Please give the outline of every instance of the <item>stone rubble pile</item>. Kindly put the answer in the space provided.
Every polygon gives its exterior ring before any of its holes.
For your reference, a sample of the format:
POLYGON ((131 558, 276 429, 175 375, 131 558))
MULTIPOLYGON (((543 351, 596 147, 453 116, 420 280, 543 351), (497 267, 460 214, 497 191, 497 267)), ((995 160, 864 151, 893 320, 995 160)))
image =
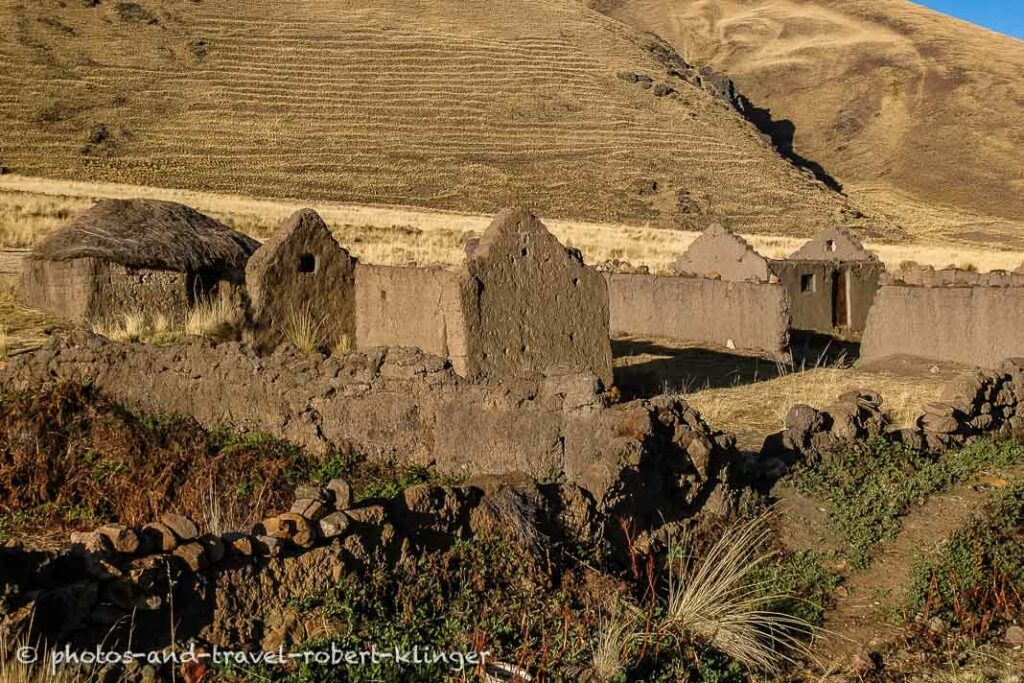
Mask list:
POLYGON ((920 451, 941 452, 962 447, 982 436, 1009 437, 1016 433, 1024 433, 1024 413, 1018 412, 1018 405, 1024 395, 1024 357, 1004 360, 995 370, 973 370, 959 376, 945 386, 939 401, 927 404, 912 426, 900 429, 891 427, 882 409, 883 399, 877 392, 863 389, 844 393, 837 401, 821 410, 802 404, 793 406, 786 417, 785 430, 766 439, 762 455, 768 457, 796 457, 815 460, 843 445, 871 438, 882 437, 920 451))
POLYGON ((250 532, 202 533, 194 520, 171 512, 139 528, 107 523, 91 532, 73 532, 70 547, 53 556, 0 547, 0 581, 20 590, 21 604, 14 593, 10 595, 12 610, 0 626, 0 634, 13 642, 28 629, 56 643, 95 628, 105 632, 151 613, 160 615, 155 623, 166 623, 173 605, 206 604, 193 594, 204 586, 230 584, 239 572, 259 584, 259 571, 273 564, 274 571, 285 576, 297 569, 308 572, 308 565, 327 566, 336 581, 344 571, 356 570, 378 557, 393 562, 409 553, 446 547, 458 539, 480 535, 522 541, 519 537, 506 538, 510 530, 537 539, 553 536, 591 544, 597 539, 594 502, 581 488, 562 484, 539 486, 527 476, 483 477, 461 486, 420 485, 407 488, 394 498, 354 502, 351 486, 343 479, 334 479, 325 486, 299 485, 290 510, 262 519, 250 532), (182 595, 180 586, 188 587, 192 595, 182 595), (324 552, 334 560, 324 565, 324 552))

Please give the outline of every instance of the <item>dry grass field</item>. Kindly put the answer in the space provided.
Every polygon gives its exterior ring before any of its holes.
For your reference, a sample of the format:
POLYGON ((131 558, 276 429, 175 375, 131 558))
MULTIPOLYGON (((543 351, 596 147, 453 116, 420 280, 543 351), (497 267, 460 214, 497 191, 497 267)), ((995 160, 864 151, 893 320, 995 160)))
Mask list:
POLYGON ((666 68, 647 48, 652 39, 574 0, 362 2, 186 0, 144 0, 100 3, 0 0, 0 163, 18 174, 184 188, 240 194, 490 212, 513 203, 529 203, 548 216, 699 229, 718 216, 729 216, 744 232, 808 236, 826 224, 843 223, 877 234, 900 234, 892 224, 864 219, 849 202, 784 161, 747 120, 703 90, 675 78, 676 93, 661 97, 616 75, 624 71, 648 74, 657 82, 668 78, 666 68), (689 212, 680 214, 680 192, 688 193, 689 212))
MULTIPOLYGON (((367 263, 455 265, 463 260, 465 240, 481 234, 492 218, 488 215, 399 207, 354 205, 331 202, 271 199, 141 186, 53 180, 9 175, 0 177, 0 247, 28 247, 87 208, 97 199, 138 197, 183 202, 259 239, 269 236, 292 211, 311 205, 331 226, 339 242, 367 263)), ((545 223, 565 244, 581 249, 588 263, 595 264, 610 259, 624 259, 636 265, 646 265, 654 272, 664 272, 699 233, 692 231, 668 230, 642 225, 598 223, 559 219, 541 215, 545 223)), ((983 271, 999 269, 1011 270, 1024 263, 1024 250, 979 247, 952 241, 903 242, 891 243, 868 240, 867 244, 892 269, 908 261, 940 268, 952 265, 973 267, 983 271)), ((758 251, 772 258, 785 258, 806 241, 791 235, 745 234, 758 251)))
POLYGON ((978 241, 1011 242, 1019 246, 1024 238, 1024 165, 1019 152, 1024 144, 1024 43, 901 0, 599 0, 595 5, 632 26, 657 33, 693 63, 709 63, 729 74, 756 106, 770 110, 774 121, 792 121, 795 152, 823 165, 867 213, 896 221, 914 235, 935 234, 978 241))

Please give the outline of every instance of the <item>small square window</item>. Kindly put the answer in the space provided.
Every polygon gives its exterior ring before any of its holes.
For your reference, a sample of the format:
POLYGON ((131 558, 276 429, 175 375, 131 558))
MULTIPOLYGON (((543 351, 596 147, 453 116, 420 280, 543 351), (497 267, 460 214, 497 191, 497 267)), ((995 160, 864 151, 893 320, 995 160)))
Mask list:
POLYGON ((298 269, 299 273, 307 274, 316 272, 316 258, 313 254, 307 253, 303 253, 299 255, 298 264, 298 269))
POLYGON ((816 279, 814 274, 802 274, 800 282, 800 290, 804 293, 812 293, 816 291, 816 279))
POLYGON ((826 240, 826 248, 828 252, 835 252, 837 247, 835 240, 826 240))

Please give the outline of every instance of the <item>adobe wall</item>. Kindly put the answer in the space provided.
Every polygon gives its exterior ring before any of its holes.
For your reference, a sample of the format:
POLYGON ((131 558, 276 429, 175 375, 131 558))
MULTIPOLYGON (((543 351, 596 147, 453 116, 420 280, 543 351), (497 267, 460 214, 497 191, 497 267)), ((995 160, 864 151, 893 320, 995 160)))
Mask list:
POLYGON ((849 232, 839 227, 831 227, 823 231, 802 246, 788 258, 795 260, 867 261, 874 261, 878 258, 865 248, 862 243, 849 232))
POLYGON ((888 273, 883 279, 883 284, 902 284, 914 286, 933 287, 1024 287, 1024 272, 993 271, 984 273, 953 268, 940 269, 924 268, 910 268, 888 273))
POLYGON ((865 328, 867 319, 884 267, 880 262, 867 260, 863 261, 839 262, 816 260, 775 260, 770 263, 771 270, 778 278, 780 283, 786 290, 789 297, 793 329, 831 335, 837 331, 833 328, 833 286, 836 277, 847 277, 847 292, 849 323, 844 335, 858 337, 865 328), (805 291, 804 276, 813 278, 811 291, 805 291))
POLYGON ((675 262, 673 268, 678 274, 705 277, 712 277, 728 281, 751 281, 764 282, 768 280, 769 272, 767 259, 756 251, 746 240, 719 225, 713 225, 703 232, 675 262))
POLYGON ((785 289, 777 284, 723 281, 703 278, 671 277, 631 274, 608 274, 612 334, 619 334, 667 338, 689 343, 727 347, 775 356, 783 356, 787 353, 790 321, 789 304, 785 289))
POLYGON ((607 286, 601 273, 584 265, 580 254, 568 250, 529 210, 518 208, 503 212, 496 217, 466 261, 460 282, 467 341, 467 367, 469 376, 513 376, 538 372, 590 371, 598 376, 607 387, 612 384, 612 361, 609 331, 609 308, 607 286))
POLYGON ((355 334, 356 348, 363 349, 379 346, 394 346, 417 347, 428 353, 450 359, 456 372, 464 376, 468 375, 466 334, 461 301, 459 276, 455 273, 441 269, 383 266, 360 264, 356 266, 355 287, 355 334))
POLYGON ((49 312, 76 323, 113 319, 123 314, 144 311, 152 315, 162 314, 175 321, 183 320, 189 306, 189 289, 197 285, 195 277, 176 272, 135 269, 90 258, 55 261, 28 257, 23 261, 22 296, 28 306, 49 312))
POLYGON ((288 328, 304 321, 316 325, 324 348, 331 349, 340 343, 351 344, 355 335, 355 260, 335 240, 328 227, 314 210, 304 209, 294 213, 273 236, 255 251, 245 267, 245 280, 250 300, 251 334, 253 341, 262 348, 272 348, 288 338, 288 328))
POLYGON ((84 332, 56 338, 44 348, 15 357, 0 374, 0 387, 31 390, 62 382, 88 382, 96 391, 139 413, 192 417, 205 427, 268 434, 317 452, 350 448, 369 458, 402 463, 433 464, 441 471, 458 475, 525 473, 536 478, 563 472, 567 481, 586 487, 597 501, 612 506, 678 485, 681 477, 698 480, 686 495, 707 496, 702 484, 711 483, 735 442, 729 435, 711 430, 683 400, 670 397, 608 405, 592 372, 472 383, 456 375, 444 359, 408 349, 380 348, 329 357, 301 353, 285 344, 271 355, 260 356, 248 345, 192 338, 181 345, 121 344, 84 332))
POLYGON ((879 289, 869 316, 861 347, 861 360, 866 361, 901 354, 974 366, 995 367, 1002 359, 1024 355, 1024 287, 920 287, 890 284, 879 289))

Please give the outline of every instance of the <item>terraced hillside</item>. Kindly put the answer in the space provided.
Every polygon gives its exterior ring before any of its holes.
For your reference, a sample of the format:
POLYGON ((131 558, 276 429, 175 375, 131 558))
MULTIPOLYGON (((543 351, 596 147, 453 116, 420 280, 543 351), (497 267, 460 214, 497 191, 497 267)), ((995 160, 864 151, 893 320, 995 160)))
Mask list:
POLYGON ((156 0, 120 1, 0 0, 0 163, 21 174, 221 191, 241 194, 489 211, 514 202, 528 202, 547 216, 620 221, 698 228, 724 215, 743 233, 811 234, 825 224, 844 223, 874 234, 892 234, 892 226, 870 223, 840 197, 782 159, 747 121, 704 90, 672 76, 651 50, 651 38, 573 0, 359 2, 310 0, 156 0), (651 76, 654 87, 622 78, 623 72, 651 76))
POLYGON ((634 27, 658 33, 688 59, 726 72, 757 107, 769 109, 775 122, 792 122, 796 127, 777 129, 781 138, 792 138, 797 153, 823 165, 867 212, 894 217, 912 232, 981 241, 1024 244, 1024 43, 902 0, 594 0, 594 5, 634 27))

